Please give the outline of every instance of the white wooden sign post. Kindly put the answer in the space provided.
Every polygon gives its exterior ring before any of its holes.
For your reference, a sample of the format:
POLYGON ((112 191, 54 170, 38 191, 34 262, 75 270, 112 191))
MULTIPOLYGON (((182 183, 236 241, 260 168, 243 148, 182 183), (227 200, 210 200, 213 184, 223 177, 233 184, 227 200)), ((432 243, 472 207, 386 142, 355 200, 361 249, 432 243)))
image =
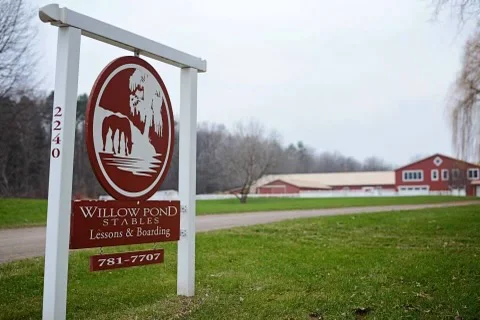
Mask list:
POLYGON ((89 37, 136 53, 181 68, 180 98, 179 191, 182 211, 180 220, 181 236, 178 247, 177 295, 194 296, 195 264, 195 215, 196 173, 196 131, 197 97, 197 72, 206 72, 206 61, 135 34, 65 8, 61 8, 55 3, 40 8, 39 15, 42 21, 58 27, 58 36, 52 133, 49 187, 44 281, 43 320, 65 320, 68 271, 71 202, 76 109, 81 35, 89 37))

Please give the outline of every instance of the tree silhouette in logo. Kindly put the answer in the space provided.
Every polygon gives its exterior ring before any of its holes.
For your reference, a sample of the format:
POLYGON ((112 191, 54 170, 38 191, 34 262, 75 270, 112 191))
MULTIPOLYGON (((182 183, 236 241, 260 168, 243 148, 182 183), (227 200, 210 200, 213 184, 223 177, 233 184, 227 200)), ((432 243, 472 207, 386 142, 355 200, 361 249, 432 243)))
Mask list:
POLYGON ((160 86, 155 78, 139 69, 135 69, 134 73, 130 77, 129 81, 130 91, 130 113, 134 116, 139 116, 142 123, 144 123, 143 136, 149 138, 150 129, 153 128, 155 133, 159 136, 163 136, 162 129, 162 120, 161 109, 163 101, 163 95, 160 86))

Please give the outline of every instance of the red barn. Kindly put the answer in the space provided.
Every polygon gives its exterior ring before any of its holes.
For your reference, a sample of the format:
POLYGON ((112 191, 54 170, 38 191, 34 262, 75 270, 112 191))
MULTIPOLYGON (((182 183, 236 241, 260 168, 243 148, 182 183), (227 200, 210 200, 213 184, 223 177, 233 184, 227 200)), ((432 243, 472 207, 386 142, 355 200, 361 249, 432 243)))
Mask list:
POLYGON ((467 195, 471 196, 480 195, 479 183, 480 177, 480 166, 439 154, 434 155, 399 168, 395 170, 395 186, 398 191, 412 191, 417 190, 442 192, 440 191, 464 190, 467 195))
POLYGON ((476 196, 479 197, 480 197, 480 180, 474 180, 476 181, 472 181, 472 185, 475 187, 476 191, 476 196))
POLYGON ((330 190, 337 191, 362 191, 385 190, 395 190, 395 173, 391 171, 382 172, 352 172, 330 173, 289 174, 271 175, 262 177, 251 189, 249 193, 266 194, 292 194, 309 191, 326 191, 330 190))
POLYGON ((262 185, 257 188, 256 193, 263 194, 289 194, 298 193, 304 191, 329 190, 332 188, 317 181, 303 181, 299 179, 286 178, 282 178, 273 181, 262 185))
MULTIPOLYGON (((410 194, 414 195, 423 194, 465 194, 471 196, 480 196, 480 165, 470 163, 439 154, 435 154, 424 159, 409 164, 393 171, 373 172, 312 173, 306 174, 287 174, 267 175, 258 180, 250 189, 250 193, 263 194, 294 194, 311 191, 329 191, 335 195, 336 191, 349 192, 365 192, 380 191, 386 193, 410 194)), ((236 189, 229 192, 235 193, 240 191, 236 189)))

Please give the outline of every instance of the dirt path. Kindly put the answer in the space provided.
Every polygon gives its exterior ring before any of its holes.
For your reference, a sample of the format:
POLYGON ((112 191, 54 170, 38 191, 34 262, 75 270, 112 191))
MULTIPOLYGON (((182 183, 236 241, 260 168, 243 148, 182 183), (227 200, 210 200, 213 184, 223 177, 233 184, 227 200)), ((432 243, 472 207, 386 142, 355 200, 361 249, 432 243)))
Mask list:
MULTIPOLYGON (((421 209, 459 206, 470 205, 480 205, 480 201, 463 201, 459 202, 432 204, 410 205, 376 206, 372 207, 358 207, 327 209, 289 211, 250 212, 252 213, 229 214, 198 216, 196 222, 197 231, 202 232, 221 229, 225 229, 238 226, 244 226, 267 223, 289 219, 320 216, 325 216, 379 212, 392 211, 401 211, 421 209)), ((40 256, 44 255, 45 239, 45 227, 30 227, 32 228, 10 229, 0 230, 0 263, 26 258, 40 256)))

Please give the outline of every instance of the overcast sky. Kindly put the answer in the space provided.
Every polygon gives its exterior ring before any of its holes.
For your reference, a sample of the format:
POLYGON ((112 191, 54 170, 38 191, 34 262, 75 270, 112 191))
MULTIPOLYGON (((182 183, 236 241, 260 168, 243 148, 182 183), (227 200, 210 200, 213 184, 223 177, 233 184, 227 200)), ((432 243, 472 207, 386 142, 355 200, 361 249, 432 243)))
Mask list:
MULTIPOLYGON (((231 128, 235 122, 253 118, 280 133, 284 144, 300 140, 319 151, 336 151, 360 159, 374 155, 401 166, 417 154, 429 155, 437 152, 453 155, 445 109, 449 89, 460 67, 463 45, 472 28, 468 26, 460 31, 454 18, 446 14, 433 23, 430 0, 327 0, 268 1, 256 0, 228 1, 216 0, 196 1, 132 0, 98 1, 65 0, 56 2, 60 5, 104 21, 207 60, 207 73, 199 74, 198 97, 198 121, 219 122, 231 128)), ((79 93, 89 93, 98 74, 112 59, 132 53, 86 38, 82 36, 79 87, 79 93)), ((44 89, 51 90, 54 86, 57 28, 38 21, 39 33, 38 46, 42 56, 40 74, 45 76, 44 89)), ((175 114, 179 113, 179 69, 146 59, 155 67, 164 81, 170 94, 175 114)), ((41 0, 31 0, 36 7, 52 2, 41 0)))

